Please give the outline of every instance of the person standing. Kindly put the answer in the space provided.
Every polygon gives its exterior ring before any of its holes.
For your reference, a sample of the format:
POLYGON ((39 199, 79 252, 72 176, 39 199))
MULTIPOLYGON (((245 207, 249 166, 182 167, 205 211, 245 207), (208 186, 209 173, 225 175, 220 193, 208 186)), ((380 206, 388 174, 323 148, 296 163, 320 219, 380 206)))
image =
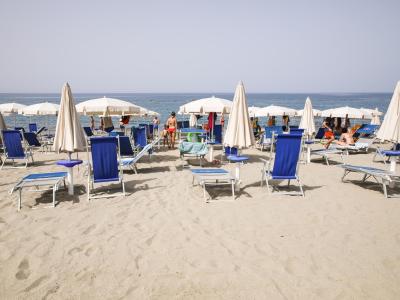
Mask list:
POLYGON ((93 116, 90 116, 90 127, 93 132, 95 129, 95 121, 93 116))
POLYGON ((175 140, 175 136, 177 125, 176 115, 174 111, 173 111, 167 121, 168 130, 170 137, 170 143, 169 148, 170 146, 173 150, 174 148, 175 140))
POLYGON ((153 136, 158 136, 159 128, 160 121, 159 120, 157 116, 154 116, 153 121, 152 119, 153 129, 153 136))

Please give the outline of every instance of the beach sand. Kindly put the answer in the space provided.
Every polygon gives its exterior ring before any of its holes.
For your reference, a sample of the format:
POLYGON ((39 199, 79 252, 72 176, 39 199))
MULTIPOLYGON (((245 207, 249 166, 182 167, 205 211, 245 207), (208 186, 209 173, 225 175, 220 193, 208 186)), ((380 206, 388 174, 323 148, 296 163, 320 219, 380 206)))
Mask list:
MULTIPOLYGON (((63 190, 57 192, 57 199, 61 201, 56 208, 43 208, 51 202, 51 193, 23 193, 23 209, 18 213, 16 209, 17 194, 9 195, 8 191, 16 181, 27 173, 63 169, 54 163, 64 155, 35 153, 36 166, 25 169, 7 169, 0 172, 0 299, 285 299, 400 299, 400 200, 395 198, 384 199, 380 184, 360 184, 361 175, 349 175, 350 183, 341 183, 343 170, 334 165, 326 166, 321 160, 299 167, 306 196, 269 195, 265 186, 260 187, 261 165, 259 158, 267 158, 267 152, 251 149, 243 151, 250 156, 250 161, 241 167, 242 187, 235 201, 231 201, 230 187, 207 189, 213 198, 208 204, 204 201, 201 187, 192 185, 191 171, 183 167, 177 150, 157 151, 150 161, 146 156, 139 164, 139 173, 124 172, 128 197, 86 200, 85 186, 86 180, 82 167, 76 171, 76 197, 72 198, 63 190)), ((372 163, 372 154, 353 154, 345 158, 350 163, 373 165, 385 168, 384 163, 372 163)), ((223 164, 224 168, 234 171, 234 164, 223 164)), ((340 162, 339 157, 333 157, 333 161, 340 162)))

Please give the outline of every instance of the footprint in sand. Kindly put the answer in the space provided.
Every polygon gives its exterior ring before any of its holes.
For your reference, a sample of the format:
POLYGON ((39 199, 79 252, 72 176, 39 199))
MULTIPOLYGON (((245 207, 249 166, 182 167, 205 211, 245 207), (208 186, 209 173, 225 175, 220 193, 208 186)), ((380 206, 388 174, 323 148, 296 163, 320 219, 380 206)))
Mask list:
POLYGON ((29 262, 26 258, 22 260, 18 267, 18 271, 15 275, 15 277, 19 280, 24 280, 28 278, 30 275, 29 262))
POLYGON ((96 225, 94 224, 90 226, 84 231, 83 230, 83 234, 85 234, 85 235, 90 233, 92 230, 96 228, 96 225))

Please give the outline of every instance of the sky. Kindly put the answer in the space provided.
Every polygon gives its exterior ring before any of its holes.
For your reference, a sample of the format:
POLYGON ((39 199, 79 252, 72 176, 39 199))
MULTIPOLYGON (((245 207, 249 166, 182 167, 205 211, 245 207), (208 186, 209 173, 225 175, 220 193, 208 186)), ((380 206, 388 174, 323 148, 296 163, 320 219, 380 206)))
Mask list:
POLYGON ((0 92, 59 92, 64 82, 69 81, 74 92, 148 92, 152 93, 199 92, 233 92, 239 80, 243 81, 248 92, 292 93, 301 92, 391 92, 400 77, 400 0, 291 0, 262 1, 250 0, 229 0, 107 1, 82 1, 0 0, 0 92))

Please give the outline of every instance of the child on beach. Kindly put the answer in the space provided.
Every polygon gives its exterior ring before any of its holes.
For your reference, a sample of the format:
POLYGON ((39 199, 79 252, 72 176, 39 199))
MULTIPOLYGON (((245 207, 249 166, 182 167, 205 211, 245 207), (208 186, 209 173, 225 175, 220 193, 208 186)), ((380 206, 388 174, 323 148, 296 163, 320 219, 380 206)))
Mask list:
POLYGON ((166 144, 169 148, 168 137, 169 133, 168 131, 168 127, 165 123, 163 131, 161 132, 161 136, 163 140, 163 145, 165 148, 166 144))

